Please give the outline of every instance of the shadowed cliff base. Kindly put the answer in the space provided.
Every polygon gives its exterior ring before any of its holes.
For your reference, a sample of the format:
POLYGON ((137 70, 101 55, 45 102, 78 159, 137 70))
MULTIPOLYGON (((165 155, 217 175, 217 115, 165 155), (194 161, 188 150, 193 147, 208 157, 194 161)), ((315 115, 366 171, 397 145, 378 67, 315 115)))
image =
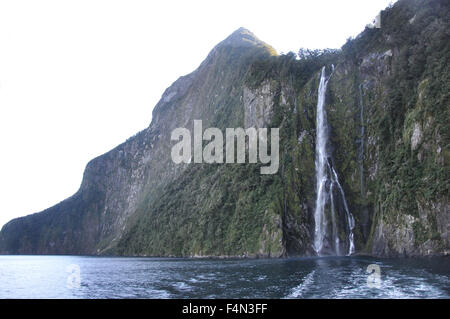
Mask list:
MULTIPOLYGON (((448 254, 449 244, 449 124, 449 5, 446 1, 401 0, 381 12, 381 28, 367 28, 357 37, 348 41, 340 50, 302 51, 298 60, 294 54, 277 55, 273 48, 261 41, 248 30, 240 28, 215 47, 195 71, 178 79, 165 91, 153 112, 153 119, 150 126, 109 152, 91 161, 86 167, 81 187, 75 195, 42 212, 10 221, 0 232, 0 252, 6 254, 67 254, 163 256, 252 256, 270 257, 314 255, 315 165, 317 96, 321 67, 336 66, 325 93, 325 106, 329 135, 328 152, 355 220, 354 241, 356 253, 380 256, 418 256, 448 254), (171 146, 170 133, 175 127, 186 127, 192 132, 194 119, 202 119, 204 127, 280 127, 280 168, 275 176, 261 175, 259 164, 174 164, 170 159, 171 146)), ((324 203, 324 216, 331 221, 332 206, 330 201, 324 203)), ((346 222, 339 219, 345 208, 338 205, 336 224, 346 222)), ((338 231, 333 238, 344 242, 347 233, 338 231)))

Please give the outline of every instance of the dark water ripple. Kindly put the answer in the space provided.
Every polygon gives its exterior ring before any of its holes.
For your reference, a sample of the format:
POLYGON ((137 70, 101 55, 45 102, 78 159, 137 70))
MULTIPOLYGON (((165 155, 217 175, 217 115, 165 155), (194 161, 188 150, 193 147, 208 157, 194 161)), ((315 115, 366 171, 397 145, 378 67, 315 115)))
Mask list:
POLYGON ((339 257, 247 260, 205 260, 183 259, 88 257, 69 256, 0 256, 0 298, 450 298, 450 259, 445 257, 439 258, 407 259, 376 259, 364 257, 339 257), (370 264, 378 265, 381 272, 379 286, 369 287, 367 281, 369 275, 366 271, 370 264), (79 281, 75 278, 78 268, 80 272, 79 281))

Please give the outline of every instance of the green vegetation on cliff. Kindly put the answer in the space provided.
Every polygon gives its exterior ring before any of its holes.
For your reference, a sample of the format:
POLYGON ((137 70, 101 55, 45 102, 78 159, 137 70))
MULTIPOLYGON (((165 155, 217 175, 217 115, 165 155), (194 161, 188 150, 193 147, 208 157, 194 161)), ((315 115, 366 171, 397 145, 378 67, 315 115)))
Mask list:
POLYGON ((87 167, 81 188, 74 196, 43 212, 11 221, 0 232, 0 251, 4 253, 107 254, 161 256, 271 256, 312 255, 315 195, 315 128, 319 70, 325 65, 330 75, 332 63, 335 67, 326 93, 326 109, 330 131, 332 161, 337 170, 356 224, 355 231, 356 251, 383 256, 441 254, 449 250, 448 227, 450 178, 449 173, 449 106, 450 10, 446 1, 400 0, 394 5, 381 12, 381 28, 366 28, 356 39, 351 39, 339 50, 300 50, 298 56, 292 53, 277 55, 273 48, 258 39, 247 30, 241 28, 215 47, 196 71, 178 80, 168 88, 155 108, 150 126, 115 149, 92 161, 87 167), (245 127, 261 125, 280 128, 280 165, 277 175, 260 175, 259 164, 173 164, 170 159, 170 131, 176 127, 192 128, 194 119, 203 119, 203 127, 245 127))

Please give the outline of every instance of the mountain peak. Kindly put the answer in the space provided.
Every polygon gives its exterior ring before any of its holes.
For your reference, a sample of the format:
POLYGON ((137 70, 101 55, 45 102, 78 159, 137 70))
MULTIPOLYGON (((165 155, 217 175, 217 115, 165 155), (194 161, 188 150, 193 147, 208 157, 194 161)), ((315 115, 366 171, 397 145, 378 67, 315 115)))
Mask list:
POLYGON ((257 38, 256 35, 249 30, 243 27, 241 27, 236 30, 218 45, 219 46, 245 47, 262 47, 268 49, 272 55, 277 55, 276 50, 271 46, 257 38))
POLYGON ((249 30, 243 27, 240 27, 231 34, 232 35, 241 36, 241 37, 246 35, 255 38, 253 39, 257 39, 257 37, 249 30))

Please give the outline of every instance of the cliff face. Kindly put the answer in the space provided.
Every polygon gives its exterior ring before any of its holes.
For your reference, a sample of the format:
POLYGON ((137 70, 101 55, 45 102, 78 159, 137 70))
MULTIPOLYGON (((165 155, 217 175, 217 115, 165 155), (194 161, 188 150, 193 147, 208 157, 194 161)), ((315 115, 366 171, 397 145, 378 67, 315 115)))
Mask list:
POLYGON ((0 252, 11 254, 105 254, 161 256, 262 256, 313 255, 315 176, 314 164, 317 93, 320 67, 336 65, 327 89, 326 106, 332 151, 331 161, 339 173, 350 210, 355 217, 355 251, 381 256, 407 256, 445 253, 449 248, 449 131, 449 68, 450 45, 449 6, 443 1, 400 1, 381 13, 381 29, 366 29, 356 39, 348 41, 341 50, 311 55, 298 60, 291 54, 277 56, 274 50, 245 29, 239 29, 215 47, 197 70, 179 79, 165 91, 153 112, 153 119, 149 127, 109 152, 93 160, 87 165, 81 187, 75 195, 42 212, 13 220, 4 226, 0 234, 0 252), (260 175, 260 164, 174 164, 171 159, 171 131, 177 127, 185 127, 193 132, 193 119, 202 119, 204 128, 217 127, 223 131, 228 127, 280 127, 280 167, 276 175, 260 175))
POLYGON ((357 39, 343 48, 345 62, 338 65, 330 85, 330 98, 329 115, 336 147, 335 158, 344 177, 359 227, 359 247, 374 255, 383 256, 407 256, 443 253, 449 249, 449 156, 449 75, 450 39, 448 15, 450 7, 442 1, 405 1, 382 13, 382 26, 379 33, 375 30, 367 30, 357 39))
MULTIPOLYGON (((244 111, 242 107, 243 83, 247 70, 254 61, 267 58, 276 53, 273 48, 258 39, 249 31, 241 28, 215 47, 196 71, 180 78, 167 89, 154 109, 152 122, 148 128, 132 137, 111 151, 93 160, 87 165, 81 187, 77 193, 70 198, 42 212, 14 220, 5 225, 0 236, 1 252, 14 254, 102 254, 116 247, 128 228, 142 224, 138 219, 146 219, 152 212, 142 210, 160 198, 171 185, 178 183, 189 165, 185 164, 175 165, 170 158, 172 144, 170 139, 172 130, 178 127, 186 127, 193 133, 193 119, 202 119, 204 127, 244 127, 244 111)), ((159 252, 164 255, 175 253, 168 250, 159 252)), ((185 204, 177 203, 180 210, 185 204)), ((140 250, 132 253, 141 254, 140 250)))

